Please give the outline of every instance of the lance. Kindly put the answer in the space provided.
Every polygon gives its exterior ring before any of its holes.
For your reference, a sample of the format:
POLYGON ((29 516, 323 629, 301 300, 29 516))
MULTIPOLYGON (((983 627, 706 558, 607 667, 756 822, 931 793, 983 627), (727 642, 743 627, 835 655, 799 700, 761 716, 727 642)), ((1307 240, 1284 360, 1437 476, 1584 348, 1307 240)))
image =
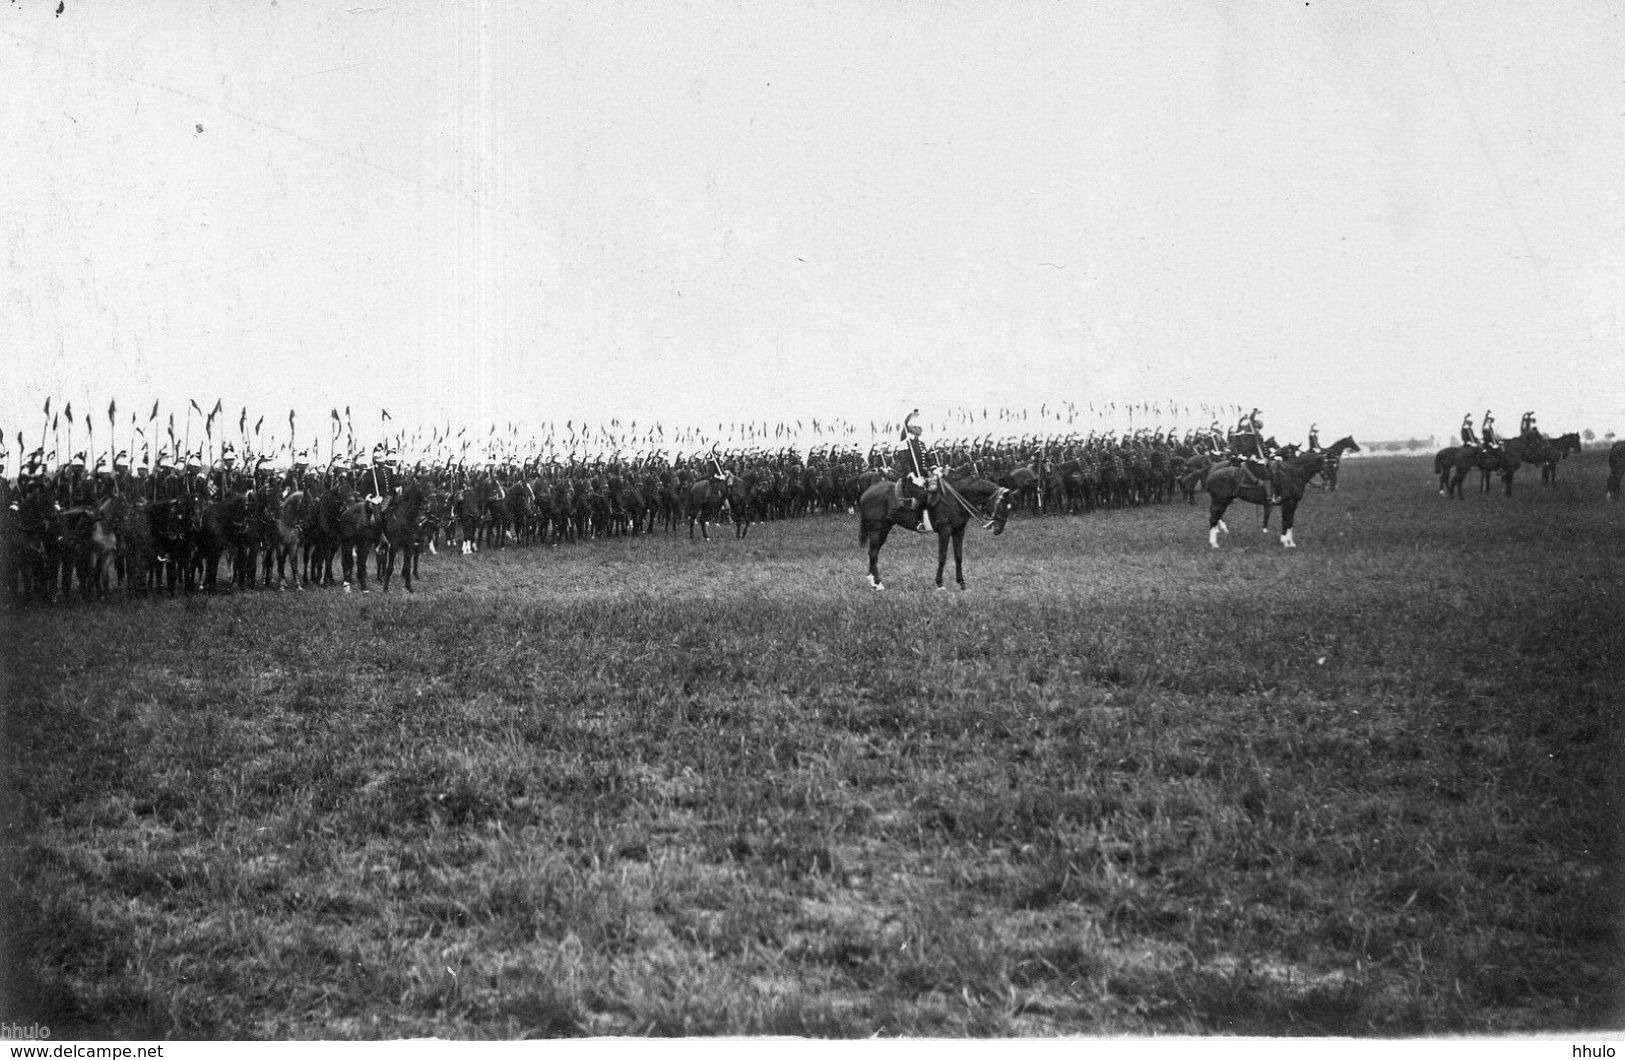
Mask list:
POLYGON ((73 455, 73 427, 74 421, 70 402, 64 404, 63 416, 68 420, 68 443, 67 454, 70 462, 73 455))
MULTIPOLYGON (((86 417, 87 445, 87 466, 91 469, 86 473, 92 475, 97 456, 94 440, 94 415, 87 412, 86 417)), ((95 496, 94 491, 91 496, 95 496)))
MULTIPOLYGON (((180 462, 182 471, 185 471, 185 461, 189 460, 191 455, 190 444, 190 426, 192 414, 195 410, 201 417, 202 411, 194 399, 189 399, 189 405, 184 430, 185 458, 180 462)), ((188 485, 188 492, 190 492, 190 475, 184 475, 188 485)))
MULTIPOLYGON (((212 474, 214 460, 212 444, 212 422, 215 414, 212 410, 206 418, 205 423, 207 458, 207 470, 212 474)), ((222 467, 221 482, 221 495, 225 493, 225 484, 224 471, 222 467)))

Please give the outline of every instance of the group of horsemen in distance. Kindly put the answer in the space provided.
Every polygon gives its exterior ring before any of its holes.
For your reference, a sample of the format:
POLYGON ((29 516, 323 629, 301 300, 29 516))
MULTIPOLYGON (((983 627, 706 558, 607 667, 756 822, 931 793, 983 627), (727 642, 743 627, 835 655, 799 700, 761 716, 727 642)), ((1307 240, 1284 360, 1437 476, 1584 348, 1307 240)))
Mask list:
MULTIPOLYGON (((335 554, 365 577, 364 554, 378 551, 405 535, 432 552, 437 541, 467 553, 508 544, 551 543, 676 529, 683 518, 706 534, 705 519, 731 519, 740 535, 751 522, 827 512, 853 512, 863 491, 881 480, 894 483, 894 513, 909 528, 930 532, 930 511, 947 475, 973 475, 1004 486, 1012 510, 1053 514, 1166 502, 1181 493, 1193 499, 1194 479, 1213 466, 1232 465, 1266 489, 1299 446, 1278 447, 1265 435, 1256 408, 1227 433, 1215 423, 1205 430, 1142 429, 1048 436, 957 438, 928 449, 914 411, 904 420, 898 446, 830 443, 805 452, 793 447, 603 453, 589 458, 536 453, 406 461, 386 442, 321 463, 222 445, 217 459, 194 452, 175 461, 161 448, 156 462, 132 466, 126 451, 98 456, 90 467, 83 451, 55 467, 36 449, 12 479, 0 462, 0 493, 7 589, 56 594, 77 582, 88 592, 114 587, 213 587, 220 559, 228 559, 237 585, 278 584, 332 583, 335 554), (369 549, 342 550, 342 520, 378 528, 369 549)), ((1326 485, 1335 488, 1335 451, 1326 467, 1326 485)), ((1321 451, 1317 432, 1311 427, 1307 450, 1321 451)))
POLYGON ((1534 411, 1523 412, 1517 436, 1503 437, 1496 429, 1493 410, 1486 410, 1476 432, 1471 411, 1464 415, 1459 431, 1460 445, 1445 448, 1436 454, 1434 469, 1439 478, 1439 494, 1461 498, 1463 480, 1475 469, 1482 474, 1481 490, 1488 491, 1491 473, 1500 473, 1507 496, 1512 494, 1513 475, 1523 463, 1541 466, 1543 481, 1549 484, 1555 480, 1557 463, 1572 452, 1580 452, 1583 447, 1578 432, 1569 432, 1555 438, 1549 437, 1539 429, 1534 411))

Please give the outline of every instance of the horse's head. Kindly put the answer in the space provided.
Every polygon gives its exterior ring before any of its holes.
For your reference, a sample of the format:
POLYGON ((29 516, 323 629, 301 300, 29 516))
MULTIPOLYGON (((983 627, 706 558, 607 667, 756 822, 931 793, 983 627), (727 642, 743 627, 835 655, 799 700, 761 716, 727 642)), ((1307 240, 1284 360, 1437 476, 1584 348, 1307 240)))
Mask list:
POLYGON ((1009 488, 997 485, 987 500, 985 510, 988 519, 984 525, 991 529, 995 536, 1001 535, 1005 530, 1006 524, 1014 506, 1015 495, 1009 488))

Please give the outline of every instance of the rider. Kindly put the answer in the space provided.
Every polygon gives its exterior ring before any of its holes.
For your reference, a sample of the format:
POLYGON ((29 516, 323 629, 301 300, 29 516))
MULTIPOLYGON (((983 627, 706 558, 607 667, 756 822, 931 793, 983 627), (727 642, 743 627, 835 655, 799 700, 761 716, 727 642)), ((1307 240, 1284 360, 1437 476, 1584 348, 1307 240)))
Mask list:
POLYGON ((1538 438, 1542 437, 1536 423, 1536 415, 1532 410, 1524 414, 1520 432, 1523 435, 1533 435, 1538 438))
POLYGON ((1309 429, 1307 444, 1307 451, 1312 453, 1321 451, 1317 425, 1313 423, 1309 429))
POLYGON ((1480 443, 1474 428, 1470 412, 1465 414, 1460 429, 1460 437, 1464 446, 1476 446, 1480 443))
POLYGON ((920 514, 919 532, 926 533, 932 532, 928 508, 935 501, 940 485, 940 468, 928 462, 927 451, 922 439, 923 429, 911 423, 920 413, 916 408, 905 419, 900 439, 906 445, 907 459, 903 466, 904 476, 899 482, 902 510, 918 510, 920 514))
POLYGON ((1243 468, 1244 474, 1266 490, 1270 504, 1279 504, 1279 457, 1267 449, 1263 435, 1263 422, 1260 416, 1261 409, 1255 408, 1238 422, 1238 436, 1242 438, 1251 437, 1251 442, 1241 441, 1231 460, 1243 468))
POLYGON ((1499 448, 1499 440, 1493 426, 1494 418, 1491 410, 1486 410, 1483 418, 1481 427, 1484 447, 1489 448, 1499 448))

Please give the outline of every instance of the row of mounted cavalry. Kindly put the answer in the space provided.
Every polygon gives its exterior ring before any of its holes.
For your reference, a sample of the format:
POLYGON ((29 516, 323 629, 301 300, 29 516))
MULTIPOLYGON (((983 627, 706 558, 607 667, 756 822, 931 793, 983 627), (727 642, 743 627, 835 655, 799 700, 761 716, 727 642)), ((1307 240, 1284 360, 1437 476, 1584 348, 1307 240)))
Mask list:
MULTIPOLYGON (((527 460, 468 466, 395 466, 167 471, 87 475, 72 466, 0 483, 5 593, 41 599, 114 592, 216 590, 222 577, 236 587, 369 586, 369 574, 387 590, 398 568, 409 591, 421 552, 449 548, 462 553, 682 531, 708 539, 713 526, 730 522, 738 538, 754 523, 859 509, 865 492, 898 479, 892 454, 831 446, 802 458, 795 451, 717 453, 726 475, 714 477, 711 458, 572 461, 527 460)), ((1310 488, 1335 490, 1341 455, 1359 449, 1350 437, 1312 454, 1285 447, 1271 468, 1241 463, 1249 438, 1231 436, 1228 449, 1141 437, 949 444, 932 454, 958 486, 965 522, 1013 516, 1077 514, 1194 499, 1200 489, 1210 496, 1210 542, 1216 546, 1226 507, 1237 498, 1283 514, 1282 543, 1290 546, 1292 513, 1310 488)), ((1562 458, 1569 435, 1539 453, 1517 438, 1495 457, 1507 482, 1518 464, 1562 458)), ((954 540, 952 515, 939 559, 954 540)), ((1485 457, 1473 453, 1467 469, 1482 468, 1485 457)), ((1453 475, 1466 457, 1450 457, 1448 469, 1453 475)), ((864 543, 885 539, 871 526, 864 543)))
MULTIPOLYGON (((387 589, 398 566, 408 589, 420 551, 447 548, 464 552, 682 531, 708 539, 715 525, 726 522, 743 538, 753 523, 857 509, 866 488, 899 478, 892 453, 831 446, 802 458, 795 450, 724 452, 672 461, 657 455, 630 460, 560 461, 533 459, 462 465, 332 464, 325 468, 143 469, 90 474, 72 465, 1 481, 6 588, 13 595, 44 598, 69 594, 102 595, 114 590, 213 591, 224 568, 232 586, 368 586, 369 573, 387 589)), ((1212 454, 1170 438, 1110 437, 997 443, 958 442, 937 448, 934 460, 1003 489, 1007 512, 1057 516, 1194 498, 1191 471, 1206 466, 1212 454)))

